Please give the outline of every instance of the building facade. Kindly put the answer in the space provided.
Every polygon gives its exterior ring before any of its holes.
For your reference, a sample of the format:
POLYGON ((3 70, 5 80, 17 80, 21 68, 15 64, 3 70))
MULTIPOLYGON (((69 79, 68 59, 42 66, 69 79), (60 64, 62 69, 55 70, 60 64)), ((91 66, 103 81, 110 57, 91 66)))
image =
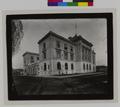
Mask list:
POLYGON ((26 52, 23 54, 24 68, 24 75, 38 75, 39 67, 39 54, 36 53, 26 52))
MULTIPOLYGON (((38 67, 35 68, 37 68, 36 71, 34 71, 36 75, 42 76, 47 75, 57 75, 74 74, 78 73, 95 72, 96 70, 95 53, 92 49, 92 43, 91 43, 86 40, 81 36, 79 36, 75 35, 74 37, 70 37, 67 39, 51 31, 50 31, 38 42, 39 48, 39 54, 38 54, 34 57, 38 57, 39 55, 39 60, 38 62, 34 62, 33 65, 37 64, 38 67)), ((32 66, 32 64, 30 64, 30 55, 27 54, 22 56, 24 56, 24 66, 26 70, 26 72, 30 72, 27 67, 26 64, 26 63, 28 64, 29 62, 29 66, 32 66)))

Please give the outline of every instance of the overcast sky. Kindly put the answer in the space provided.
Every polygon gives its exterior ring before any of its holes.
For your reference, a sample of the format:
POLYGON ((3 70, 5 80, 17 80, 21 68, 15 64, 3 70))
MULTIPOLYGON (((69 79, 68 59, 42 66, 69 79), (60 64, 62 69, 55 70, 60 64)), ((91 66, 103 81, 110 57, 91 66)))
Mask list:
POLYGON ((15 55, 13 56, 12 61, 13 68, 22 68, 23 66, 23 56, 22 58, 23 53, 27 51, 34 52, 38 53, 38 46, 37 42, 43 37, 44 37, 46 33, 47 33, 51 30, 56 33, 66 38, 67 38, 70 36, 74 36, 76 32, 79 36, 80 35, 93 44, 93 49, 95 50, 96 54, 96 64, 99 65, 107 65, 107 30, 106 19, 48 19, 44 20, 38 19, 40 20, 22 20, 24 32, 24 36, 21 43, 19 52, 15 55), (75 25, 77 25, 77 29, 75 29, 75 25))

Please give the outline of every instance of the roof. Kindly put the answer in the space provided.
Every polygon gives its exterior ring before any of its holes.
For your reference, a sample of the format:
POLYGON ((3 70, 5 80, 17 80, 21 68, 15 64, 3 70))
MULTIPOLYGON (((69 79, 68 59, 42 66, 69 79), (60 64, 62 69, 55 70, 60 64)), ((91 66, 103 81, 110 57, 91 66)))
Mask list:
POLYGON ((75 35, 74 37, 69 37, 68 39, 63 37, 52 31, 49 31, 43 38, 38 41, 38 45, 39 44, 44 40, 46 39, 51 35, 55 37, 59 38, 72 44, 75 45, 75 41, 76 42, 80 40, 83 40, 81 41, 88 45, 91 46, 93 46, 92 43, 91 43, 85 39, 81 36, 79 35, 80 36, 75 35))
POLYGON ((78 42, 80 40, 84 43, 90 46, 92 46, 94 45, 85 39, 80 35, 79 36, 75 35, 74 37, 69 37, 69 39, 73 42, 78 42))
POLYGON ((31 52, 26 52, 22 55, 25 56, 27 54, 38 55, 40 54, 31 52))
POLYGON ((43 38, 38 41, 38 45, 39 44, 44 40, 46 39, 51 35, 55 37, 59 38, 72 44, 75 44, 73 42, 68 39, 63 37, 60 35, 59 35, 56 33, 52 31, 49 31, 43 38))

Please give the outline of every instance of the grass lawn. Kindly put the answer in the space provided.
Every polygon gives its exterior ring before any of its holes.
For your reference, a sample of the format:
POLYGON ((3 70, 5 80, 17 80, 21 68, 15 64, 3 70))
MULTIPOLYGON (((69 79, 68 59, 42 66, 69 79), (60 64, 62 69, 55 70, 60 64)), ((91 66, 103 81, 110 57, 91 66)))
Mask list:
POLYGON ((51 95, 74 94, 101 94, 107 93, 108 89, 107 86, 108 85, 104 75, 100 76, 81 76, 66 78, 55 78, 39 77, 35 77, 19 76, 15 76, 14 79, 15 84, 17 92, 20 95, 51 95))

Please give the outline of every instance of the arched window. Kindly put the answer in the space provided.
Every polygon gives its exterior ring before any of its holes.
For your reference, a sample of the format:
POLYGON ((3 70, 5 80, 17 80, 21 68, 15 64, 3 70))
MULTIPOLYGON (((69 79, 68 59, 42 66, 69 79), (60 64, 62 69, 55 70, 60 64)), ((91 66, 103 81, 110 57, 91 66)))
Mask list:
POLYGON ((71 65, 71 69, 73 70, 74 69, 74 65, 72 63, 71 65))
POLYGON ((85 64, 83 64, 83 70, 85 70, 85 64))
POLYGON ((44 63, 44 71, 46 71, 46 63, 44 63))
POLYGON ((65 63, 65 69, 68 70, 68 65, 69 64, 65 63))
POLYGON ((57 62, 57 69, 60 70, 61 70, 61 63, 59 62, 57 62))

